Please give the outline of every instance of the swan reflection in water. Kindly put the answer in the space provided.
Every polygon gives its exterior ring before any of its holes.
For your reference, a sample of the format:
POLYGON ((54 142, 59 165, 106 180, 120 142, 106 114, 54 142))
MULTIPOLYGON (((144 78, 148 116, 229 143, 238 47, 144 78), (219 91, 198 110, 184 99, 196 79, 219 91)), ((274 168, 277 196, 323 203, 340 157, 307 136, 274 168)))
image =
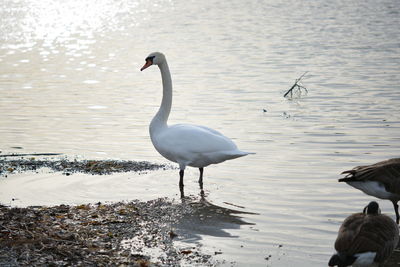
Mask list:
MULTIPOLYGON (((202 239, 200 235, 206 235, 218 237, 237 237, 226 231, 230 229, 239 229, 243 225, 254 225, 254 223, 247 222, 240 216, 241 214, 258 215, 257 213, 248 212, 241 210, 232 209, 216 205, 208 201, 205 196, 204 191, 201 191, 200 197, 197 200, 194 196, 183 198, 181 206, 182 210, 181 216, 177 219, 173 225, 176 229, 178 235, 178 239, 181 239, 186 242, 195 242, 202 239)), ((234 205, 226 202, 224 203, 228 205, 234 205)), ((237 206, 238 208, 243 209, 243 207, 237 206)))

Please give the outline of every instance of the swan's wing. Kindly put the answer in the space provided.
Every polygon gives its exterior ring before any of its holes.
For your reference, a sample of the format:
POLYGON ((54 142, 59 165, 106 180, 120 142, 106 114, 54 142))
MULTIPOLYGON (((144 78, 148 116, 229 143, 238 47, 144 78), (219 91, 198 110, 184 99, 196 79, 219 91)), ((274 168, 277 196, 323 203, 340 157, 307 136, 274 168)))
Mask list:
POLYGON ((220 151, 226 151, 237 150, 237 146, 228 138, 217 131, 206 127, 194 125, 186 124, 177 124, 169 127, 165 130, 159 135, 159 139, 162 140, 163 144, 170 149, 184 150, 186 154, 187 153, 210 153, 220 151))
MULTIPOLYGON (((189 126, 199 128, 214 134, 217 135, 224 136, 222 137, 228 138, 216 130, 213 129, 205 126, 197 125, 190 125, 186 124, 186 126, 189 126)), ((184 123, 183 125, 185 125, 184 123)))
POLYGON ((177 124, 164 129, 156 134, 152 140, 154 145, 160 154, 172 161, 179 163, 181 168, 185 166, 202 167, 222 162, 226 160, 235 158, 247 155, 248 153, 239 150, 233 141, 216 131, 206 127, 184 124, 177 124))

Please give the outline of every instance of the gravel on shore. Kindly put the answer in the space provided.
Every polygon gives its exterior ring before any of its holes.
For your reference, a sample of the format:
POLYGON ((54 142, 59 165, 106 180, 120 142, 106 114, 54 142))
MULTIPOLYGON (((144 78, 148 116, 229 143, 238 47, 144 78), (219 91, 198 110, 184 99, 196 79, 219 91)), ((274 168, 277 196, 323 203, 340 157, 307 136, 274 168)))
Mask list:
MULTIPOLYGON (((211 256, 201 253, 199 245, 178 248, 172 240, 180 238, 174 231, 174 224, 183 214, 187 213, 188 206, 169 199, 156 199, 151 201, 143 202, 136 200, 128 202, 86 204, 77 206, 61 205, 51 207, 37 206, 22 208, 4 206, 0 204, 0 266, 157 266, 179 266, 184 264, 203 266, 213 266, 211 256)), ((40 168, 45 168, 68 175, 78 172, 98 175, 109 174, 117 172, 139 172, 170 168, 171 166, 140 161, 94 160, 72 160, 61 157, 40 159, 35 155, 8 155, 0 158, 0 176, 6 177, 10 174, 28 171, 37 172, 40 168)))
POLYGON ((182 212, 185 206, 166 199, 157 199, 145 202, 136 201, 107 204, 100 203, 74 206, 62 205, 51 207, 41 207, 11 208, 0 205, 0 266, 179 266, 184 263, 194 266, 214 266, 211 256, 202 253, 199 246, 178 247, 174 245, 173 240, 178 237, 173 228, 174 223, 182 212))

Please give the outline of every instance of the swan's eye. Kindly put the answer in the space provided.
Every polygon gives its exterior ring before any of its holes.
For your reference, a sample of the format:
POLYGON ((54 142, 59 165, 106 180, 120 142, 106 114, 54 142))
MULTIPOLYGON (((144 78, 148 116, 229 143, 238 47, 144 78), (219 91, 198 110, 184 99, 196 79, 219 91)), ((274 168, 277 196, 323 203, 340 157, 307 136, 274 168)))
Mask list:
POLYGON ((153 61, 155 57, 156 56, 150 56, 145 59, 146 62, 149 61, 152 63, 153 63, 153 61))

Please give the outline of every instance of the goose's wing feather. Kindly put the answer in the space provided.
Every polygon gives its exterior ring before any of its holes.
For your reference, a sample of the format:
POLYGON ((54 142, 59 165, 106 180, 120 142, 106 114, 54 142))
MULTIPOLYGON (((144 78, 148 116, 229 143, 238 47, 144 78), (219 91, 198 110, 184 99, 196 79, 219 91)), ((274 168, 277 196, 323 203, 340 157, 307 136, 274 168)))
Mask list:
POLYGON ((348 252, 351 248, 351 247, 356 236, 358 235, 360 226, 363 220, 365 215, 362 213, 358 213, 350 216, 346 218, 339 229, 338 236, 335 242, 335 249, 339 252, 348 252))
POLYGON ((382 241, 381 250, 377 253, 375 261, 382 262, 389 258, 395 248, 397 247, 399 239, 399 229, 397 224, 389 217, 385 215, 379 215, 379 222, 376 222, 378 218, 372 218, 371 225, 379 225, 378 229, 375 233, 375 238, 385 239, 383 243, 382 241))
POLYGON ((375 181, 380 182, 385 185, 386 188, 391 188, 395 190, 392 193, 400 194, 400 158, 392 159, 365 166, 358 166, 351 170, 345 171, 341 174, 347 174, 346 178, 339 179, 340 182, 363 181, 375 181))
POLYGON ((371 216, 367 216, 361 212, 350 216, 345 220, 339 230, 338 238, 335 243, 335 249, 340 252, 344 252, 350 255, 367 252, 377 252, 375 259, 376 262, 381 262, 388 258, 397 244, 399 234, 397 226, 391 218, 385 215, 371 216))

